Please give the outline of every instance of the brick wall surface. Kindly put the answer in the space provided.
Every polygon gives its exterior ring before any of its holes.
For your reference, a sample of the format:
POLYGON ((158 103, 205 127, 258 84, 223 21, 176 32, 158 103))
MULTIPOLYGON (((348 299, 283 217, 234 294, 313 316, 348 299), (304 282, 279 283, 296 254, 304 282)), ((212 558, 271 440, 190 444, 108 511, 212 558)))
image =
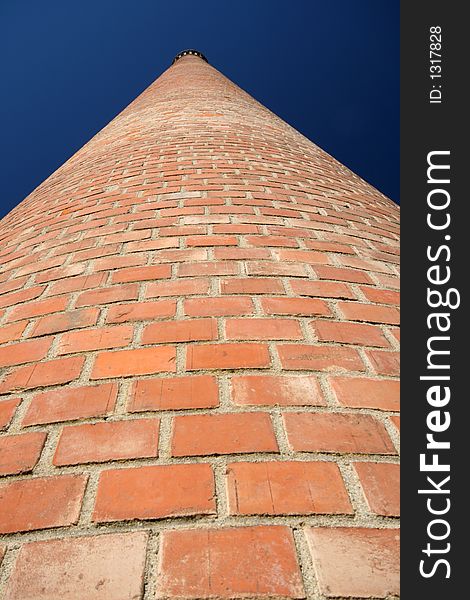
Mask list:
POLYGON ((18 206, 0 223, 0 506, 0 596, 10 600, 93 600, 239 598, 388 598, 398 596, 398 286, 398 209, 392 202, 255 101, 199 57, 186 56, 177 61, 138 98, 18 206))

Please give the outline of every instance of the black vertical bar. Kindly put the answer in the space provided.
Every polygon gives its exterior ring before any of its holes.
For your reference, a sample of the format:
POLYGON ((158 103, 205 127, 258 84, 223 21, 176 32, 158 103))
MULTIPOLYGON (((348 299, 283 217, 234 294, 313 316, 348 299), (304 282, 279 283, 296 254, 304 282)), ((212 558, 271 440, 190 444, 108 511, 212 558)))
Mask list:
MULTIPOLYGON (((402 598, 432 600, 463 597, 466 555, 465 543, 468 527, 463 508, 468 492, 464 492, 467 475, 465 442, 469 435, 467 406, 470 402, 464 374, 470 370, 469 349, 470 327, 466 314, 468 280, 470 276, 468 242, 470 235, 467 216, 470 199, 464 183, 469 167, 465 164, 468 152, 464 146, 469 124, 465 90, 468 86, 468 28, 462 3, 429 0, 423 2, 402 1, 401 6, 401 195, 402 219, 402 499, 402 598), (444 303, 450 289, 449 304, 455 305, 460 294, 460 307, 429 306, 428 289, 440 291, 444 303), (434 336, 447 336, 451 339, 431 340, 431 349, 450 350, 450 354, 433 355, 432 364, 451 367, 430 369, 428 365, 429 339, 434 336), (450 466, 450 471, 425 471, 420 465, 420 454, 428 465, 433 459, 450 466), (434 440, 450 443, 450 448, 429 449, 427 434, 434 433, 434 440), (427 178, 428 160, 451 168, 431 171, 427 178), (441 326, 451 324, 447 332, 440 331, 432 312, 444 315, 439 322, 441 326), (439 226, 446 222, 448 213, 450 220, 448 228, 434 230, 426 219, 439 226), (420 376, 449 376, 449 380, 420 380, 420 376), (445 205, 449 196, 449 206, 441 210, 430 207, 428 203, 445 205), (449 282, 433 284, 429 278, 441 280, 450 273, 449 282), (447 386, 451 399, 445 404, 443 395, 447 386), (430 405, 428 394, 431 386, 436 387, 430 405), (430 427, 442 426, 443 431, 436 433, 430 427), (429 509, 443 513, 433 515, 429 509), (437 151, 450 153, 430 155, 437 151), (429 77, 440 72, 441 77, 429 77), (450 416, 450 426, 444 428, 450 416), (427 270, 437 265, 439 269, 427 270)), ((439 305, 438 294, 433 294, 430 301, 439 305)))

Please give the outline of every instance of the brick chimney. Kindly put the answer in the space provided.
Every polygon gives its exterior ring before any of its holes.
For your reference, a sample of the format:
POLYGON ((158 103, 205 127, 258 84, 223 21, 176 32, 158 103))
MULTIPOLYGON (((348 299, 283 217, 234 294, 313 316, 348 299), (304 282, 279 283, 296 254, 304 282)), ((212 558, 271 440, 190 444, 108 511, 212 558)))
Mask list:
POLYGON ((392 202, 252 98, 210 65, 200 52, 180 52, 169 69, 119 115, 0 222, 0 532, 0 596, 10 600, 105 600, 285 598, 398 597, 398 214, 392 202))

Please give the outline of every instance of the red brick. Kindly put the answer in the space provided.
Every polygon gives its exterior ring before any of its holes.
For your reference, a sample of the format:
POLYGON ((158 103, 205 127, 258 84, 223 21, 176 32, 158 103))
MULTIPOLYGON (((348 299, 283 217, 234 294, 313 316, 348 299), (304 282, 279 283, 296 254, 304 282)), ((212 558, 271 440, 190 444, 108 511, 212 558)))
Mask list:
POLYGON ((30 288, 7 294, 2 295, 0 298, 0 308, 11 306, 37 298, 43 293, 47 286, 36 286, 30 288))
POLYGON ((193 261, 206 261, 208 258, 208 253, 206 249, 198 248, 188 249, 165 250, 161 250, 156 252, 153 262, 158 263, 167 263, 186 262, 190 263, 193 261))
POLYGON ((343 406, 354 408, 369 408, 390 411, 399 411, 400 387, 399 380, 376 379, 361 377, 332 377, 328 380, 338 400, 343 406))
POLYGON ((333 342, 366 346, 386 347, 390 347, 390 345, 379 327, 367 324, 331 321, 312 321, 310 325, 320 341, 333 342))
POLYGON ((365 352, 367 357, 371 363, 376 373, 380 375, 391 376, 400 376, 400 356, 399 352, 391 352, 372 350, 366 350, 365 352))
POLYGON ((273 428, 269 415, 264 413, 257 412, 255 413, 215 414, 178 416, 174 418, 172 445, 172 456, 198 456, 222 454, 233 454, 259 452, 277 452, 278 450, 273 428))
POLYGON ((55 295, 96 288, 100 287, 106 279, 108 274, 106 273, 97 273, 97 274, 78 276, 69 278, 53 283, 48 290, 48 295, 55 295))
POLYGON ((322 300, 306 298, 262 298, 261 303, 263 312, 268 315, 299 315, 312 316, 317 314, 320 315, 331 315, 330 310, 327 304, 322 300))
POLYGON ((142 597, 144 585, 144 573, 146 558, 147 532, 133 532, 98 535, 91 537, 79 537, 30 542, 25 543, 22 547, 8 584, 5 600, 16 600, 29 598, 37 600, 50 600, 55 597, 64 600, 77 600, 82 598, 88 600, 112 600, 137 599, 142 597))
POLYGON ((176 301, 172 300, 163 300, 165 301, 147 302, 143 302, 128 304, 122 304, 109 307, 107 312, 106 323, 119 323, 141 321, 150 321, 156 319, 175 316, 176 312, 176 301))
POLYGON ((319 279, 325 279, 349 282, 354 283, 373 284, 372 280, 368 274, 358 270, 344 268, 340 268, 329 266, 315 265, 314 270, 319 279))
POLYGON ((268 249, 260 248, 236 248, 220 247, 213 250, 215 260, 246 260, 267 259, 271 258, 270 252, 268 249))
POLYGON ((305 405, 322 406, 326 404, 316 377, 312 376, 264 375, 233 375, 232 380, 232 403, 239 405, 260 405, 301 406, 305 405))
POLYGON ((314 265, 319 264, 327 264, 330 262, 327 254, 320 252, 316 252, 312 250, 277 250, 272 253, 281 262, 287 261, 288 262, 312 264, 314 265))
POLYGON ((398 290, 400 289, 400 279, 399 277, 382 274, 375 274, 375 279, 378 281, 379 285, 390 288, 398 290))
POLYGON ((15 369, 3 378, 0 384, 0 393, 4 393, 21 389, 29 389, 67 383, 79 377, 84 363, 84 357, 75 356, 23 366, 15 369))
POLYGON ((131 255, 115 256, 108 258, 99 258, 93 261, 92 262, 92 268, 93 272, 105 271, 117 269, 121 270, 127 267, 143 266, 147 260, 145 255, 135 253, 137 254, 131 255))
POLYGON ((142 344, 150 344, 176 342, 209 341, 216 340, 218 336, 217 329, 217 321, 214 319, 191 319, 187 320, 161 322, 150 324, 144 330, 142 340, 142 344))
POLYGON ((205 345, 189 346, 187 350, 187 364, 186 368, 189 370, 204 369, 228 369, 251 368, 262 368, 269 367, 271 361, 267 346, 263 344, 225 343, 214 345, 205 345))
POLYGON ((226 279, 221 281, 221 294, 242 294, 246 295, 269 294, 281 294, 285 293, 282 283, 280 280, 266 278, 265 279, 261 278, 260 279, 247 277, 243 279, 226 279))
POLYGON ((376 454, 397 454, 383 424, 370 415, 360 414, 316 413, 285 413, 284 420, 289 443, 294 451, 317 452, 376 454))
POLYGON ((308 277, 308 274, 303 264, 298 264, 263 261, 261 262, 251 262, 247 263, 247 271, 249 275, 262 276, 277 276, 300 277, 308 277))
POLYGON ((21 398, 11 398, 13 399, 1 400, 0 398, 0 430, 6 429, 10 423, 17 408, 21 402, 21 398))
POLYGON ((95 350, 117 348, 126 346, 132 341, 134 331, 132 326, 126 325, 112 327, 104 327, 75 332, 65 333, 61 336, 57 346, 57 354, 60 355, 72 353, 92 351, 95 350))
POLYGON ((48 270, 41 273, 35 276, 35 281, 38 283, 47 283, 51 281, 58 280, 79 275, 82 274, 85 269, 85 264, 81 263, 77 263, 71 265, 48 270))
POLYGON ((385 290, 369 287, 361 287, 360 289, 369 301, 373 303, 399 305, 400 303, 400 296, 399 292, 391 290, 385 290))
POLYGON ((184 312, 189 316, 214 316, 237 315, 249 314, 253 312, 254 308, 251 298, 245 297, 228 297, 216 298, 207 297, 203 298, 192 298, 184 300, 184 312))
POLYGON ((30 472, 34 467, 38 461, 47 436, 41 432, 33 432, 17 435, 8 435, 0 438, 0 475, 12 475, 30 472))
POLYGON ((227 483, 230 514, 237 515, 262 515, 349 514, 353 512, 338 466, 330 462, 301 462, 287 461, 285 462, 262 462, 254 463, 244 462, 230 463, 227 467, 227 483))
POLYGON ((162 372, 175 372, 176 368, 176 352, 174 346, 159 346, 161 347, 135 349, 101 353, 97 355, 90 378, 97 379, 137 375, 152 374, 162 372))
POLYGON ((156 457, 158 453, 159 419, 141 419, 137 420, 112 421, 63 427, 52 464, 57 466, 140 458, 156 457))
POLYGON ((112 274, 111 283, 115 284, 139 281, 149 281, 159 279, 166 279, 171 277, 171 265, 158 265, 156 266, 147 266, 124 268, 117 271, 112 274))
POLYGON ((38 340, 27 341, 11 344, 0 348, 0 368, 5 367, 38 361, 45 357, 52 344, 52 338, 45 338, 38 340))
POLYGON ((312 527, 307 529, 307 537, 321 593, 329 597, 339 597, 382 598, 400 595, 399 531, 395 529, 349 528, 316 528, 312 527))
POLYGON ((371 304, 365 304, 353 302, 338 302, 338 308, 346 319, 361 321, 366 321, 374 323, 387 324, 395 325, 399 323, 399 313, 397 309, 393 307, 378 306, 371 304))
POLYGON ((197 236, 191 236, 186 238, 186 244, 188 247, 223 246, 238 246, 238 241, 235 236, 213 235, 199 235, 197 236))
POLYGON ((32 399, 22 423, 23 426, 36 425, 103 416, 109 414, 113 411, 117 396, 118 386, 113 383, 99 385, 59 389, 36 394, 32 399))
POLYGON ((259 233, 259 227, 255 225, 245 224, 239 224, 233 225, 231 224, 227 225, 224 224, 220 225, 213 225, 213 233, 241 235, 246 234, 254 234, 259 233))
POLYGON ((287 237, 283 236, 263 235, 257 236, 247 236, 246 239, 248 246, 259 247, 291 247, 298 248, 298 243, 294 239, 287 237))
POLYGON ((305 245, 310 249, 326 252, 331 252, 349 254, 355 254, 354 249, 344 244, 315 240, 305 240, 305 245))
POLYGON ((354 467, 360 480, 369 509, 375 514, 385 516, 400 516, 400 468, 398 464, 382 463, 356 462, 354 467))
POLYGON ((162 378, 146 380, 139 380, 133 383, 128 410, 131 412, 161 410, 195 409, 200 408, 210 408, 218 406, 218 387, 216 377, 203 375, 201 376, 193 376, 162 378))
POLYGON ((0 533, 12 533, 72 525, 77 523, 87 478, 84 476, 64 475, 60 476, 28 479, 13 481, 0 485, 0 533))
POLYGON ((324 370, 329 371, 334 370, 364 371, 364 366, 358 353, 355 349, 335 346, 329 346, 321 345, 317 346, 311 345, 296 345, 286 344, 277 346, 281 364, 284 369, 297 370, 324 370))
POLYGON ((30 335, 32 337, 39 336, 92 326, 96 325, 99 315, 100 310, 97 308, 89 308, 85 309, 79 309, 43 317, 37 320, 30 335))
POLYGON ((207 233, 207 227, 203 226, 196 226, 185 225, 181 226, 169 227, 164 228, 159 232, 159 236, 180 236, 199 235, 203 235, 207 233))
POLYGON ((229 262, 211 262, 186 263, 178 265, 178 276, 181 277, 215 276, 224 275, 239 275, 239 269, 237 263, 229 262))
POLYGON ((142 520, 175 517, 187 517, 191 515, 201 515, 216 514, 213 471, 209 464, 200 464, 184 464, 151 466, 106 470, 100 474, 96 501, 93 516, 94 522, 108 522, 135 519, 142 520))
POLYGON ((64 257, 54 257, 50 259, 42 260, 40 259, 38 260, 35 255, 32 255, 28 258, 33 261, 32 264, 27 264, 18 269, 15 274, 18 277, 35 273, 42 271, 47 271, 55 267, 60 266, 64 263, 65 259, 64 257))
POLYGON ((26 303, 12 308, 8 316, 7 322, 17 321, 62 311, 66 309, 68 302, 68 297, 60 297, 58 298, 50 298, 26 303))
POLYGON ((28 324, 28 321, 19 321, 6 326, 0 327, 0 344, 11 342, 20 339, 25 329, 28 324))
POLYGON ((148 284, 147 287, 146 297, 149 298, 164 296, 178 296, 201 295, 207 294, 209 290, 209 279, 202 279, 181 280, 157 282, 148 284))
POLYGON ((400 432, 400 416, 390 416, 389 418, 394 425, 398 432, 400 432))
POLYGON ((338 260, 347 267, 351 267, 359 269, 366 271, 370 271, 382 273, 390 274, 390 270, 385 264, 378 262, 369 260, 365 260, 358 257, 347 256, 349 257, 339 257, 338 260))
POLYGON ((179 598, 191 599, 216 598, 223 600, 238 598, 254 598, 258 599, 279 598, 299 599, 305 597, 292 534, 289 528, 284 526, 258 526, 252 527, 163 531, 161 542, 157 597, 174 599, 179 598))
POLYGON ((76 307, 95 305, 99 305, 111 303, 138 299, 138 284, 129 284, 86 291, 80 294, 76 302, 76 307))
POLYGON ((253 318, 249 319, 227 319, 225 322, 226 339, 241 340, 260 340, 267 339, 282 340, 303 339, 303 335, 298 322, 292 319, 264 319, 253 318))
POLYGON ((0 295, 23 288, 28 278, 27 276, 22 278, 17 278, 10 280, 4 282, 0 284, 0 295))
POLYGON ((347 285, 343 283, 323 281, 297 280, 290 281, 290 285, 294 293, 299 295, 335 298, 355 298, 355 297, 352 291, 347 285))
MULTIPOLYGON (((144 241, 129 242, 125 244, 125 248, 124 248, 126 252, 143 252, 175 248, 179 247, 179 240, 176 238, 168 238, 164 239, 160 238, 159 239, 144 241)), ((146 221, 146 224, 150 225, 151 223, 146 221)), ((139 226, 136 222, 135 227, 139 226)), ((159 236, 163 235, 160 231, 159 236)))

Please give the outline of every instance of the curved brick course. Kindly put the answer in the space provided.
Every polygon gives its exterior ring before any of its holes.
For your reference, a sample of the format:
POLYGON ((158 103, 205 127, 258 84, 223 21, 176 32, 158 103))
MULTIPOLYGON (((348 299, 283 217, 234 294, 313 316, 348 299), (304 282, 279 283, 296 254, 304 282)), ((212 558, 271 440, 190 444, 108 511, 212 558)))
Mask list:
POLYGON ((135 101, 1 221, 0 228, 0 542, 0 596, 13 600, 193 598, 274 598, 385 597, 398 595, 398 263, 398 209, 392 202, 286 124, 200 58, 182 56, 135 101))

